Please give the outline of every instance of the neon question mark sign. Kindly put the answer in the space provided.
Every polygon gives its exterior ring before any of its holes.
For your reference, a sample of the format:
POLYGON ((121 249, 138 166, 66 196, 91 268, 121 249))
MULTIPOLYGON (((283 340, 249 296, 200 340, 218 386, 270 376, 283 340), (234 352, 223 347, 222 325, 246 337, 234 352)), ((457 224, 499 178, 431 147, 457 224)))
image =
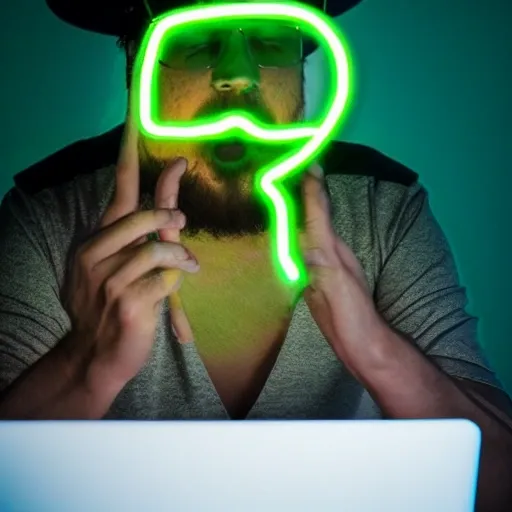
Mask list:
POLYGON ((302 169, 316 157, 329 141, 338 127, 348 102, 350 87, 350 68, 348 54, 341 34, 332 20, 318 10, 294 2, 286 3, 248 3, 203 5, 175 10, 160 16, 154 20, 147 31, 137 57, 140 68, 139 98, 135 103, 141 130, 150 137, 167 139, 198 140, 210 139, 234 132, 242 132, 246 137, 273 143, 306 140, 305 144, 298 151, 275 160, 258 171, 255 181, 255 191, 260 194, 270 214, 271 221, 272 251, 280 276, 289 283, 305 279, 304 265, 300 257, 295 229, 295 205, 280 182, 302 169), (156 82, 154 78, 159 48, 164 38, 178 28, 190 27, 198 31, 202 24, 217 20, 234 19, 247 19, 253 17, 264 19, 275 19, 302 24, 326 50, 328 63, 333 71, 330 105, 324 119, 316 123, 302 122, 283 126, 265 125, 246 112, 236 111, 221 114, 207 120, 182 122, 170 121, 157 121, 153 109, 152 98, 156 97, 156 82))

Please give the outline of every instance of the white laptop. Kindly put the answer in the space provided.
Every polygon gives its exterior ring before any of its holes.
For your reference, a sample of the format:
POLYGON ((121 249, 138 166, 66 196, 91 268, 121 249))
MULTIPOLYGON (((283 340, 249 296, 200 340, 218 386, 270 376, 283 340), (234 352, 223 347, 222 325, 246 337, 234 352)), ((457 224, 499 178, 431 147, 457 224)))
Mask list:
POLYGON ((77 422, 0 422, 0 511, 5 512, 114 512, 141 511, 312 512, 332 511, 341 512, 473 512, 480 446, 480 431, 476 425, 466 420, 367 421, 293 421, 133 422, 129 421, 77 422))

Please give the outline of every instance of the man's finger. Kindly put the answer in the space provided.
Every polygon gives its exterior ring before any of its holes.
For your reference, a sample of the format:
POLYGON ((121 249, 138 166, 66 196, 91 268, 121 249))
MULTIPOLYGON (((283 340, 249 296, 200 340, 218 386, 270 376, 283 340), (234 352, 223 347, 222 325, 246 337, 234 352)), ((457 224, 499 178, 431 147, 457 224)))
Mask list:
MULTIPOLYGON (((194 337, 190 323, 184 309, 178 292, 170 293, 169 300, 169 305, 171 321, 171 325, 175 335, 181 344, 186 344, 194 341, 194 337)), ((182 278, 183 274, 180 270, 179 278, 182 278)), ((178 279, 177 273, 175 278, 178 279)))
POLYGON ((129 112, 126 119, 123 137, 116 167, 116 178, 114 196, 111 203, 107 209, 101 223, 102 227, 108 226, 119 219, 137 210, 139 201, 139 184, 140 178, 139 173, 138 138, 138 134, 134 120, 129 112))
POLYGON ((304 177, 303 186, 305 217, 305 227, 308 234, 309 242, 319 246, 323 245, 326 241, 330 240, 333 234, 331 225, 329 204, 324 187, 323 182, 313 174, 308 172, 304 177))
MULTIPOLYGON (((158 180, 155 192, 155 207, 162 208, 177 209, 180 181, 186 170, 187 162, 184 158, 178 158, 169 168, 162 172, 158 180)), ((172 327, 177 338, 180 343, 188 343, 193 341, 193 333, 189 321, 185 312, 178 292, 173 292, 169 297, 170 318, 172 327)), ((180 229, 161 229, 158 233, 160 239, 164 241, 174 242, 176 243, 180 241, 180 229)), ((175 271, 169 271, 169 277, 177 280, 181 280, 183 274, 181 270, 176 269, 175 271)))
MULTIPOLYGON (((158 179, 155 192, 155 208, 161 208, 176 209, 178 206, 178 200, 180 181, 187 168, 187 161, 183 158, 178 158, 165 170, 161 174, 158 179)), ((167 240, 177 242, 178 240, 167 240)))

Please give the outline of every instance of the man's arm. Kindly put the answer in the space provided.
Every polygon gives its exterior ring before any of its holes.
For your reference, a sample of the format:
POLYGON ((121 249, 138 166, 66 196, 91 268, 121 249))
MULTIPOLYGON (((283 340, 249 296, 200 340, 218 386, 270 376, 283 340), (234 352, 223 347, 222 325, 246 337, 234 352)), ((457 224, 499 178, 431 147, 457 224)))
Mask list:
POLYGON ((77 341, 66 337, 34 364, 28 368, 5 389, 0 394, 0 420, 40 420, 81 419, 100 419, 104 417, 121 388, 107 387, 108 379, 104 379, 98 374, 94 375, 94 369, 85 361, 81 361, 72 355, 78 352, 69 348, 77 341))
POLYGON ((375 350, 369 350, 353 367, 362 383, 378 404, 386 418, 399 419, 456 418, 467 418, 479 426, 482 433, 482 448, 477 497, 477 511, 509 512, 512 503, 512 419, 508 417, 494 404, 481 396, 482 388, 488 397, 487 386, 482 384, 465 386, 463 381, 449 376, 404 337, 389 329, 378 339, 372 340, 375 350), (492 412, 492 408, 497 409, 499 417, 492 412), (489 410, 484 403, 490 404, 489 410))
MULTIPOLYGON (((101 418, 106 412, 117 393, 102 386, 105 380, 90 368, 85 372, 86 365, 69 354, 79 354, 67 348, 81 341, 69 339, 70 325, 69 318, 60 301, 57 274, 58 266, 63 264, 64 256, 61 252, 66 242, 55 235, 62 227, 49 225, 50 219, 47 211, 40 209, 37 202, 13 189, 4 199, 0 208, 0 419, 58 419, 101 418)), ((47 198, 49 204, 53 198, 47 198)))
POLYGON ((392 418, 467 418, 478 424, 482 432, 482 450, 477 497, 478 510, 510 510, 512 505, 512 421, 506 413, 510 403, 500 383, 490 368, 478 343, 476 318, 466 312, 467 299, 465 289, 460 286, 453 256, 443 233, 431 212, 425 190, 417 184, 408 188, 405 194, 397 194, 396 185, 383 183, 376 195, 376 205, 382 254, 381 269, 375 292, 376 305, 386 325, 368 345, 373 350, 363 351, 355 370, 359 378, 380 406, 385 416, 392 418))

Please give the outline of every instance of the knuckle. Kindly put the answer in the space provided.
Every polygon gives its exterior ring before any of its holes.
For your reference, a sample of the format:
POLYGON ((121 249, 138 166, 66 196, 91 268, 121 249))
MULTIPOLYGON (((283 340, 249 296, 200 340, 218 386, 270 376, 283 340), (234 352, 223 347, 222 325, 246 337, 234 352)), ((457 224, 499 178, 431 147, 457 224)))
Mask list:
POLYGON ((111 303, 115 301, 120 295, 118 282, 114 277, 109 277, 105 282, 103 287, 105 299, 107 303, 111 303))
POLYGON ((183 261, 189 259, 189 255, 183 245, 179 244, 174 244, 173 243, 171 252, 173 257, 173 258, 179 261, 183 261))
POLYGON ((146 210, 147 211, 140 211, 129 214, 125 220, 127 229, 139 233, 143 236, 146 232, 153 231, 162 225, 163 222, 168 219, 165 212, 154 210, 150 211, 146 210))
POLYGON ((143 218, 143 212, 132 212, 125 217, 124 220, 126 228, 130 229, 134 229, 137 228, 140 223, 141 219, 141 215, 143 218))
POLYGON ((162 222, 164 215, 165 217, 165 212, 159 209, 154 209, 156 210, 152 210, 152 217, 155 224, 158 224, 162 222))
POLYGON ((86 243, 80 246, 77 250, 75 254, 75 261, 81 268, 88 269, 92 267, 91 248, 92 247, 90 242, 86 242, 86 243))
POLYGON ((145 244, 143 251, 143 257, 146 258, 152 262, 158 262, 161 258, 161 249, 160 244, 156 241, 150 241, 145 244))
POLYGON ((141 302, 131 295, 125 295, 118 300, 117 303, 118 318, 122 325, 126 326, 130 326, 136 324, 141 311, 141 302))

